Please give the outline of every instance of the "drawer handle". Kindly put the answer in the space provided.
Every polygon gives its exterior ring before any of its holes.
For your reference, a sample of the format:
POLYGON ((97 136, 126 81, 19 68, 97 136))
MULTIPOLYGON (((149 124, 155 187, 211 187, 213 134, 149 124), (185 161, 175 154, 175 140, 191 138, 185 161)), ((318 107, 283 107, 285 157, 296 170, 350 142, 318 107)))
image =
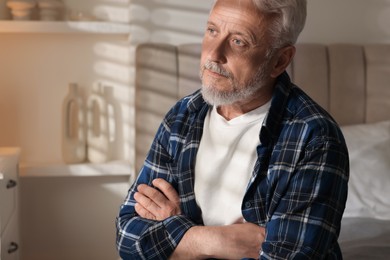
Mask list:
POLYGON ((6 186, 7 189, 9 189, 13 188, 17 186, 17 182, 14 180, 9 180, 6 186))
POLYGON ((11 242, 9 247, 8 250, 8 254, 11 254, 17 251, 19 247, 17 243, 15 242, 11 242))

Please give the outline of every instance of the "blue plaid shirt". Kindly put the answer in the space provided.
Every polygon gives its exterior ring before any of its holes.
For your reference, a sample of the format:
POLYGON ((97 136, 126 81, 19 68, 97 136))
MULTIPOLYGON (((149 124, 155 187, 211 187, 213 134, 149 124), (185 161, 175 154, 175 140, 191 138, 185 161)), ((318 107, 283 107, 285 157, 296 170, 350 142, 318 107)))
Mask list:
MULTIPOLYGON (((340 231, 340 224, 346 201, 349 169, 347 149, 340 129, 330 116, 301 90, 291 83, 287 73, 283 73, 277 80, 269 112, 262 126, 259 136, 261 143, 257 148, 258 157, 242 203, 242 214, 246 221, 266 227, 266 235, 259 258, 264 259, 342 259, 337 239, 340 231)), ((116 222, 117 230, 117 246, 122 259, 168 259, 187 230, 196 225, 203 225, 201 211, 196 202, 194 191, 194 174, 196 155, 202 135, 203 123, 209 107, 204 101, 199 91, 179 101, 168 113, 160 126, 137 180, 132 186, 121 208, 116 222), (163 221, 154 221, 142 218, 137 215, 134 208, 136 187, 142 183, 150 185, 154 178, 164 178, 174 186, 180 196, 182 215, 173 216, 163 221)))

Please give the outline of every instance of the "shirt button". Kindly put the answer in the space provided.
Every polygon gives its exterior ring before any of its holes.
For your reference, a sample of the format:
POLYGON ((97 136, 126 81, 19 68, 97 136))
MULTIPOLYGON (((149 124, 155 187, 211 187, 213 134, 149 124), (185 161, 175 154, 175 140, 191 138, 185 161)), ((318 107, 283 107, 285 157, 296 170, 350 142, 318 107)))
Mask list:
POLYGON ((251 202, 245 202, 245 208, 247 208, 247 209, 251 207, 251 202))

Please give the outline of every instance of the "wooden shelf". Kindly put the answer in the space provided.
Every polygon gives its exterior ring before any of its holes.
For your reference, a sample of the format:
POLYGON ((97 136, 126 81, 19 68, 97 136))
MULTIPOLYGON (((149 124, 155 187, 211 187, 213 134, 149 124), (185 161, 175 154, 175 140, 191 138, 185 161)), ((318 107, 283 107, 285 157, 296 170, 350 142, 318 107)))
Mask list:
POLYGON ((130 33, 130 25, 118 23, 97 21, 20 21, 0 20, 0 33, 74 33, 97 34, 122 34, 126 35, 130 33))
POLYGON ((22 178, 29 177, 88 177, 111 176, 129 176, 133 175, 133 170, 129 162, 125 161, 113 161, 105 163, 92 163, 70 164, 21 164, 19 176, 22 178))

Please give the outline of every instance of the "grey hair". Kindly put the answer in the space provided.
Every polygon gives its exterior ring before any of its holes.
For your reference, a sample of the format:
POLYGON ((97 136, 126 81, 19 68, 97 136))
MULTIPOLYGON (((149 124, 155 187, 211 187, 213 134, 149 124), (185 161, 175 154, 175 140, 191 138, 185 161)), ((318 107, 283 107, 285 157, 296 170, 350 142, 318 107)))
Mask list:
MULTIPOLYGON (((252 0, 254 4, 260 12, 271 16, 271 25, 268 29, 271 34, 273 41, 272 47, 275 49, 286 46, 295 44, 297 40, 299 35, 303 29, 305 25, 307 12, 307 0, 252 0)), ((218 0, 214 0, 214 5, 215 5, 218 0)))
POLYGON ((297 40, 299 35, 302 31, 304 27, 306 21, 307 9, 307 0, 252 0, 254 4, 259 10, 260 12, 271 15, 276 15, 272 19, 270 28, 269 29, 273 37, 273 47, 276 48, 295 44, 297 40))

